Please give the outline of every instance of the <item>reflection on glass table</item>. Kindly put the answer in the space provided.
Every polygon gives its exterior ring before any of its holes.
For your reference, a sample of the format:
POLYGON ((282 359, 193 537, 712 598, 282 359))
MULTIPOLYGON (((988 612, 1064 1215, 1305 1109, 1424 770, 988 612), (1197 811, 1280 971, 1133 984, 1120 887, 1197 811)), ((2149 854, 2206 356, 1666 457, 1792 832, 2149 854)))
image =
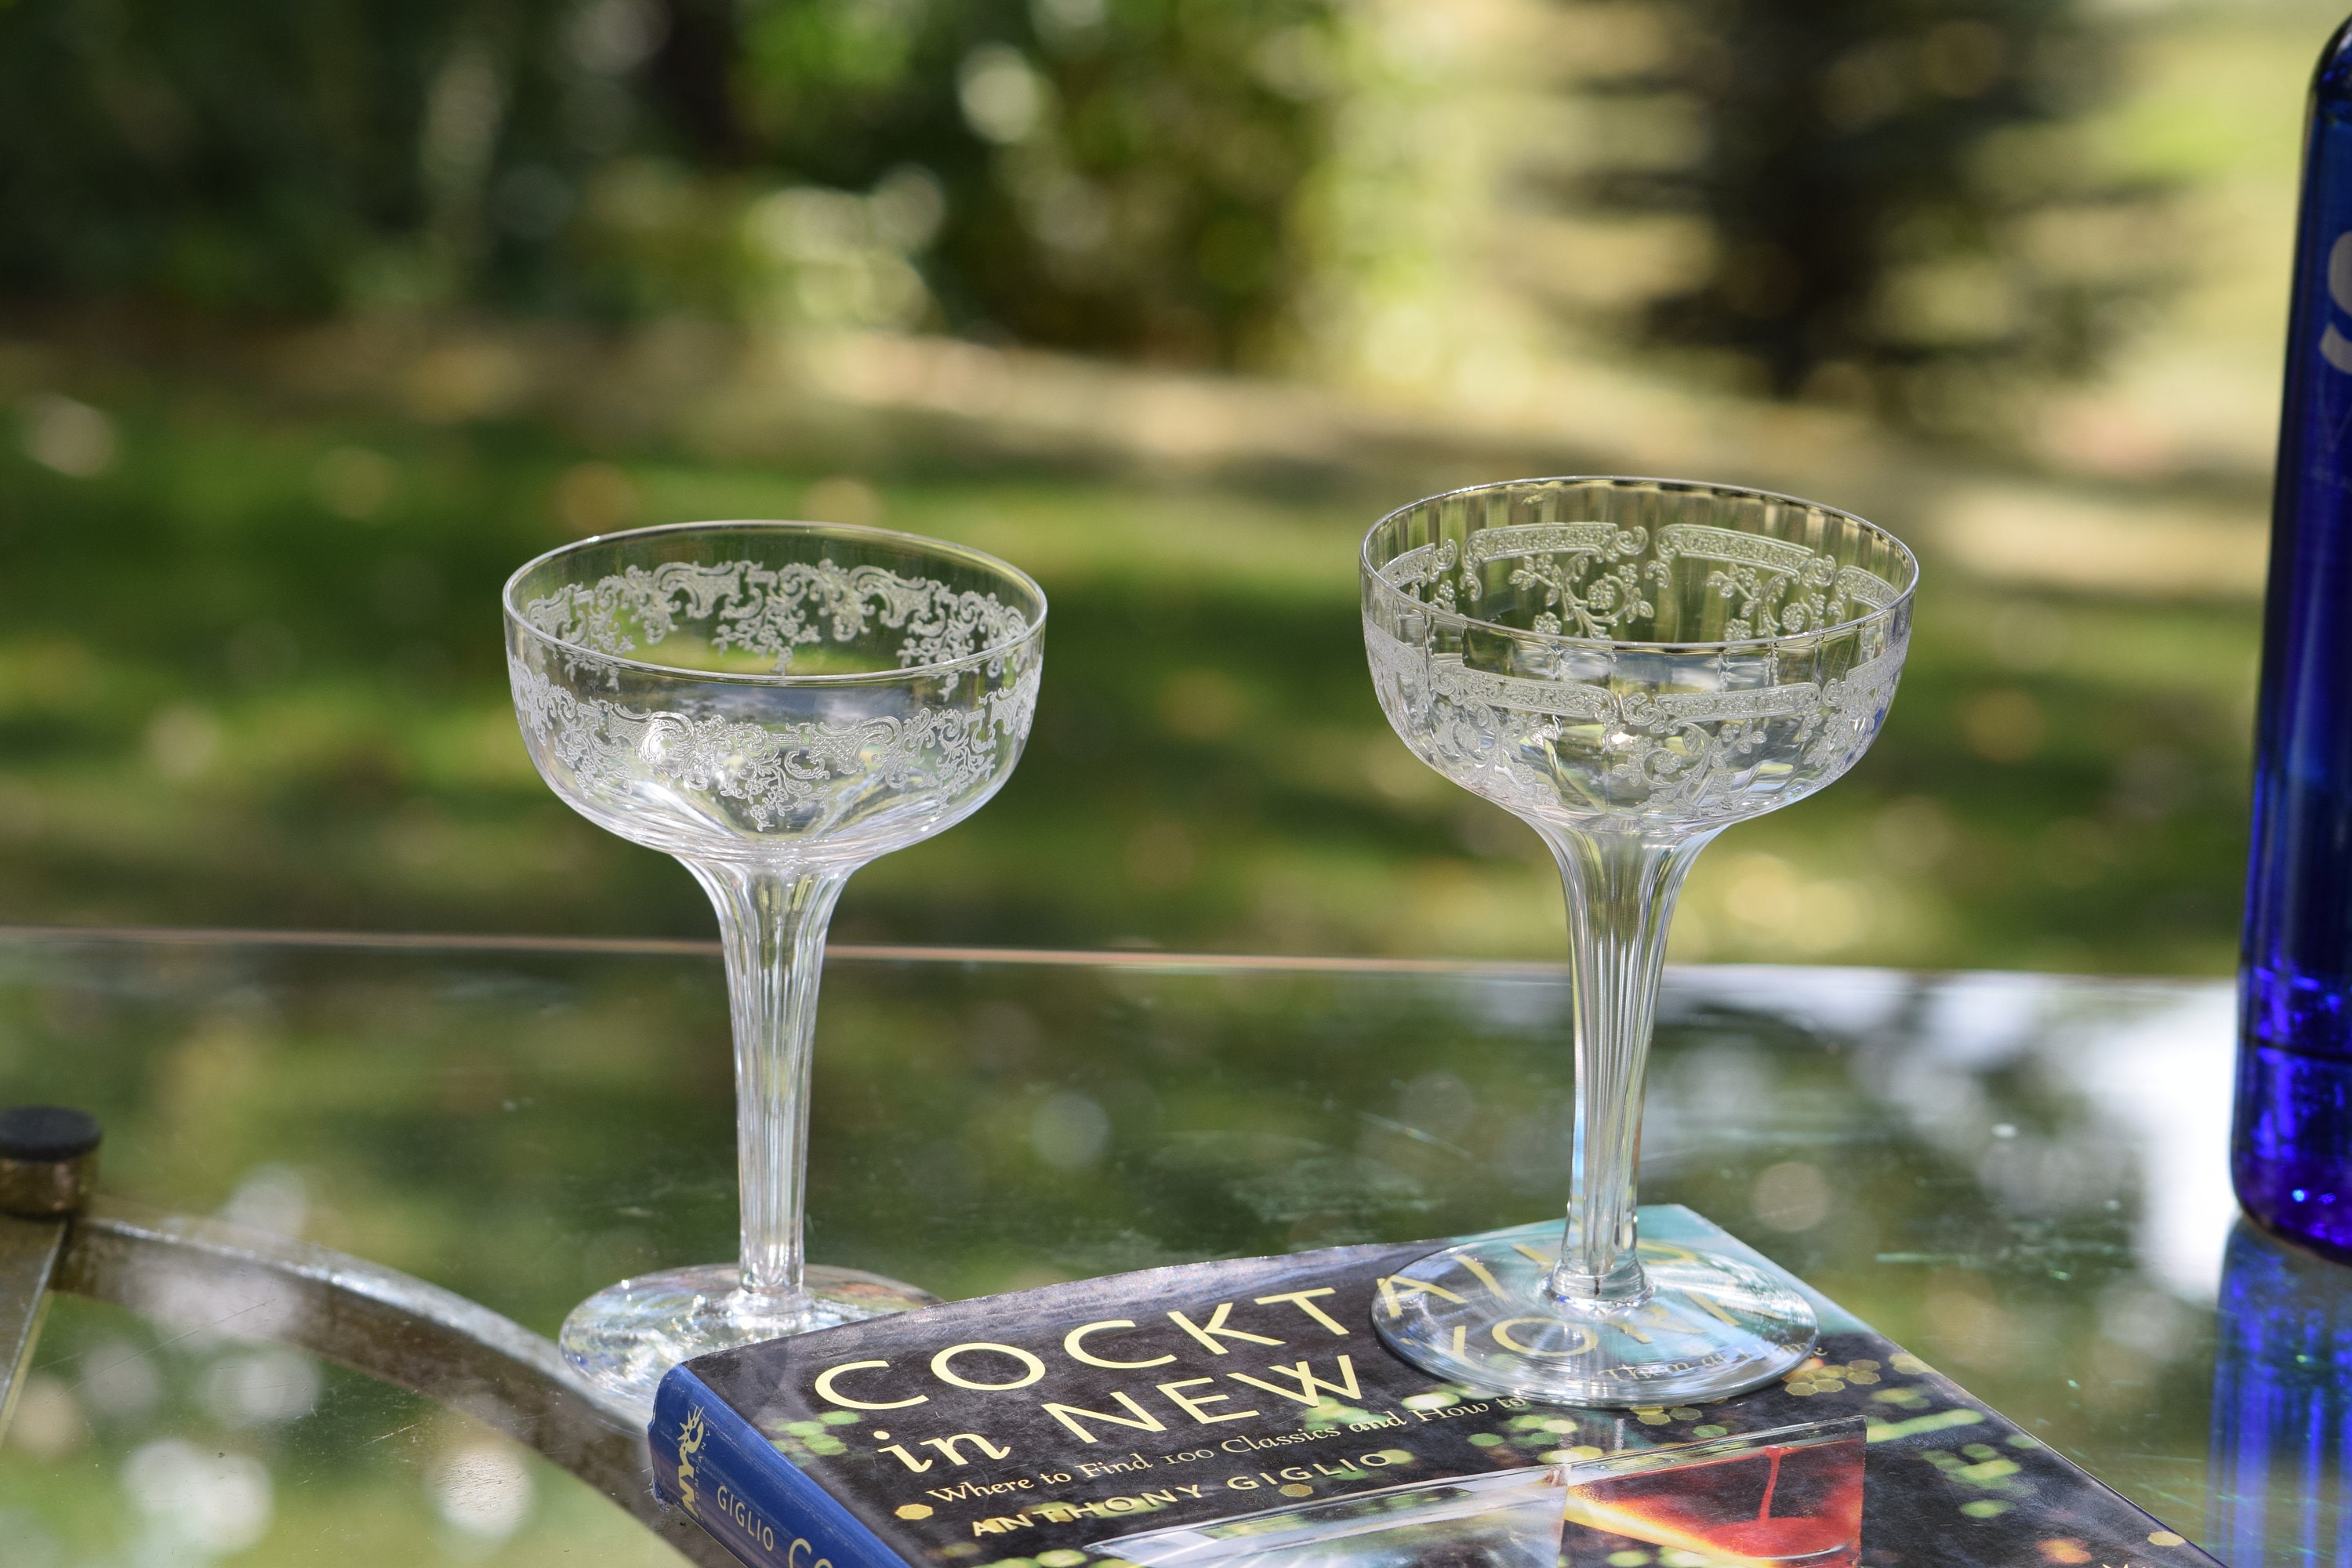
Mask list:
POLYGON ((2352 1426, 2352 1291, 2345 1289, 2346 1268, 2273 1239, 2242 1220, 2229 1240, 2220 1296, 2220 1329, 2213 1398, 2210 1531, 2223 1559, 2234 1563, 2352 1563, 2352 1514, 2344 1508, 2352 1426))
MULTIPOLYGON (((2226 1160, 2232 1023, 2227 985, 1778 968, 1670 971, 1662 1006, 1642 1165, 1645 1198, 1689 1204, 1744 1237, 2191 1537, 2232 1555, 2244 1471, 2208 1466, 2215 1436, 2248 1429, 2214 1403, 2215 1302, 2232 1218, 2226 1160)), ((819 1033, 809 1190, 810 1257, 963 1296, 1168 1262, 1361 1240, 1432 1237, 1549 1216, 1569 1160, 1565 978, 1550 967, 834 949, 819 1033)), ((715 947, 23 932, 0 936, 0 1100, 79 1103, 107 1122, 102 1193, 340 1249, 447 1289, 547 1336, 587 1287, 723 1251, 735 1228, 727 994, 715 947)), ((677 1563, 673 1552, 602 1497, 469 1415, 271 1344, 57 1296, 0 1466, 0 1535, 10 1568, 179 1563, 677 1563)), ((2336 1492, 2303 1494, 2274 1468, 2323 1563, 2341 1536, 2336 1492)), ((2342 1315, 2334 1272, 2294 1287, 2342 1315)))

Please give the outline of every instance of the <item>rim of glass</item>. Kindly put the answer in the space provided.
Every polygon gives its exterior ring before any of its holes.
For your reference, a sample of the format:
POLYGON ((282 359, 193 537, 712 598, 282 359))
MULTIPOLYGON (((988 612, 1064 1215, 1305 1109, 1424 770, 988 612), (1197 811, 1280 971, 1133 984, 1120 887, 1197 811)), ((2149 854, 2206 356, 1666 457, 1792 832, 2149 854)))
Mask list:
POLYGON ((666 677, 751 685, 793 686, 880 684, 956 670, 1001 658, 1037 637, 1045 626, 1049 605, 1042 586, 1025 572, 988 552, 932 537, 866 525, 784 520, 740 519, 695 521, 619 531, 572 542, 530 558, 511 574, 500 591, 502 612, 509 622, 535 641, 582 658, 666 677), (975 652, 947 660, 891 669, 806 675, 701 670, 604 652, 549 634, 530 622, 517 604, 517 587, 526 574, 560 558, 595 547, 662 535, 721 530, 790 532, 911 545, 926 552, 999 574, 1034 595, 1036 613, 1020 633, 975 652))
POLYGON ((1909 603, 1919 583, 1919 566, 1914 551, 1890 530, 1847 510, 1791 494, 1711 481, 1632 475, 1584 474, 1534 477, 1475 484, 1426 496, 1393 509, 1370 525, 1359 548, 1360 570, 1381 592, 1427 615, 1493 631, 1506 637, 1596 649, 1638 649, 1654 651, 1701 652, 1759 648, 1824 637, 1890 618, 1909 603), (1570 483, 1600 484, 1622 487, 1654 486, 1670 490, 1708 493, 1780 501, 1846 519, 1892 543, 1909 568, 1909 580, 1888 604, 1862 616, 1783 636, 1711 641, 1670 642, 1582 637, 1516 627, 1428 604, 1389 583, 1369 553, 1372 538, 1390 521, 1417 509, 1454 498, 1539 485, 1570 483))

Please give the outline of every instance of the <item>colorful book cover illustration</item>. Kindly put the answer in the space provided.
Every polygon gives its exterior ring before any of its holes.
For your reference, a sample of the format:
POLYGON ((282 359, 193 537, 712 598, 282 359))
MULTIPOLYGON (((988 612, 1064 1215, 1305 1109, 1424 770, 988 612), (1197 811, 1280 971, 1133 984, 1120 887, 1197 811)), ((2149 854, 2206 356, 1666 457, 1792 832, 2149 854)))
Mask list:
MULTIPOLYGON (((1814 1356, 1775 1385, 1710 1405, 1602 1412, 1485 1395, 1423 1375, 1382 1347, 1372 1322, 1395 1301, 1395 1270, 1440 1245, 1426 1242, 1177 1266, 956 1303, 702 1357, 671 1372, 649 1431, 657 1485, 722 1543, 756 1568, 1625 1568, 1790 1563, 1886 1568, 2080 1563, 2134 1568, 2213 1563, 2179 1535, 1813 1291, 1822 1331, 1814 1356)), ((1775 1267, 1686 1208, 1643 1209, 1644 1249, 1697 1245, 1775 1267)), ((1499 1234, 1529 1246, 1558 1247, 1556 1222, 1499 1234)))

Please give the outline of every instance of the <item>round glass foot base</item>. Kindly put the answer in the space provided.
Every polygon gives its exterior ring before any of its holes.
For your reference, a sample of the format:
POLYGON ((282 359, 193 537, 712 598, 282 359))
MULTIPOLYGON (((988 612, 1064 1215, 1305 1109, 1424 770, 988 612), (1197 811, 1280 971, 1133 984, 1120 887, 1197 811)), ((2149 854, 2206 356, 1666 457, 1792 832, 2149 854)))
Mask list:
POLYGON ((1418 1260, 1391 1279, 1373 1307, 1379 1336, 1402 1357, 1430 1374, 1481 1392, 1574 1405, 1624 1407, 1673 1405, 1721 1398, 1759 1386, 1799 1364, 1812 1349, 1819 1325, 1809 1303, 1786 1285, 1738 1258, 1644 1241, 1638 1251, 1650 1289, 1642 1300, 1618 1303, 1558 1303, 1544 1289, 1557 1257, 1558 1241, 1544 1244, 1484 1242, 1443 1249, 1418 1260))
POLYGON ((617 1403, 649 1415, 656 1385, 669 1369, 693 1356, 934 1304, 939 1298, 910 1285, 859 1270, 819 1266, 805 1268, 805 1296, 786 1310, 740 1291, 739 1266, 730 1263, 667 1270, 625 1279, 585 1300, 568 1315, 559 1333, 559 1345, 569 1366, 617 1403))

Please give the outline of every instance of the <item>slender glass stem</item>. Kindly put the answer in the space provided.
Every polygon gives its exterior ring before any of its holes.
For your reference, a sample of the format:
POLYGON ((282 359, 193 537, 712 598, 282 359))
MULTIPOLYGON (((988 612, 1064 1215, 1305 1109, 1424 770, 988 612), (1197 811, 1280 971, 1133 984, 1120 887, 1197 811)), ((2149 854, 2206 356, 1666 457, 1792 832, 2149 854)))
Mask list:
POLYGON ((849 871, 721 863, 688 864, 717 910, 725 956, 736 1061, 741 1290, 782 1317, 796 1313, 804 1298, 803 1208, 811 1052, 826 928, 849 871))
POLYGON ((1635 1252, 1636 1167, 1648 1054, 1670 921, 1684 878, 1713 832, 1654 838, 1633 833, 1590 833, 1538 823, 1560 868, 1568 908, 1574 995, 1575 1100, 1570 1194, 1562 1254, 1546 1286, 1557 1302, 1614 1305, 1646 1300, 1650 1290, 1635 1252))

